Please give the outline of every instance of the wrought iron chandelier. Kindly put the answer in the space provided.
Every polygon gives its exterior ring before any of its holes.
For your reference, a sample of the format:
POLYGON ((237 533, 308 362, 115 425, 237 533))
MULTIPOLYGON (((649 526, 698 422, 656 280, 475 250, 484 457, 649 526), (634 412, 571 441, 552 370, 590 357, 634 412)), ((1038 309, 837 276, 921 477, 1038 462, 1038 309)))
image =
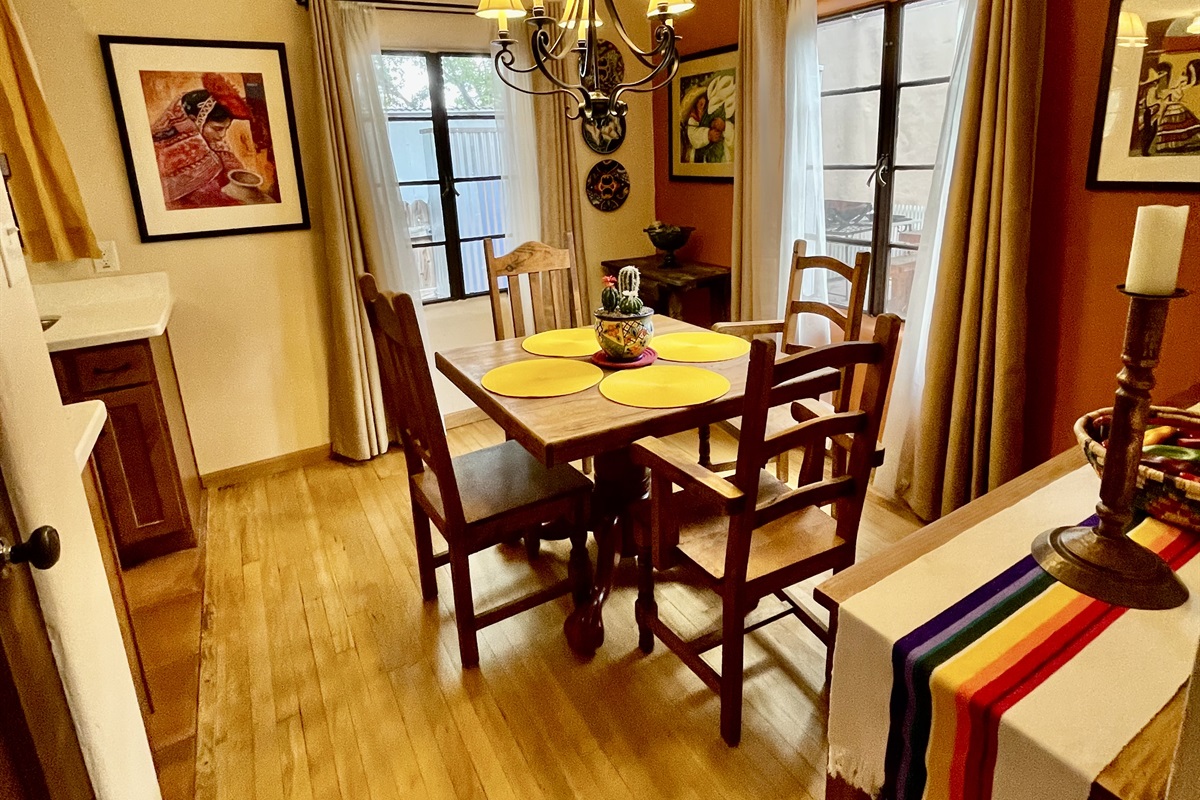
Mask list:
POLYGON ((522 0, 480 0, 476 15, 498 21, 498 34, 493 43, 499 47, 493 59, 498 76, 508 87, 533 95, 565 94, 578 102, 576 109, 568 112, 568 118, 577 119, 582 116, 597 122, 610 115, 624 117, 628 104, 620 98, 626 92, 649 92, 666 85, 678 69, 677 35, 674 29, 674 17, 694 7, 694 0, 649 0, 647 17, 655 21, 650 50, 642 50, 634 44, 620 18, 613 0, 565 0, 562 16, 557 19, 547 14, 545 0, 536 0, 526 22, 531 27, 530 48, 533 63, 529 66, 517 66, 513 47, 517 43, 508 30, 508 20, 528 16, 522 0), (635 81, 616 81, 605 72, 597 30, 606 23, 599 10, 601 2, 605 6, 607 19, 636 59, 648 69, 647 74, 635 81), (549 66, 572 55, 576 54, 578 81, 569 82, 559 77, 549 66), (536 90, 515 84, 509 76, 530 74, 538 72, 552 85, 549 90, 536 90))

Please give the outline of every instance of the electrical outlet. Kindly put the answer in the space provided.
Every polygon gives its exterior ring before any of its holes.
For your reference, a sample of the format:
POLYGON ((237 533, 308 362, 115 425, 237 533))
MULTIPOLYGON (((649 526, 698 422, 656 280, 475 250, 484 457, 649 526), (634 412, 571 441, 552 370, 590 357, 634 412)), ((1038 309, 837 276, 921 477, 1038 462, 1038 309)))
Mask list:
POLYGON ((97 242, 102 254, 101 258, 93 259, 94 271, 101 274, 119 271, 120 265, 115 242, 110 240, 106 240, 97 242))

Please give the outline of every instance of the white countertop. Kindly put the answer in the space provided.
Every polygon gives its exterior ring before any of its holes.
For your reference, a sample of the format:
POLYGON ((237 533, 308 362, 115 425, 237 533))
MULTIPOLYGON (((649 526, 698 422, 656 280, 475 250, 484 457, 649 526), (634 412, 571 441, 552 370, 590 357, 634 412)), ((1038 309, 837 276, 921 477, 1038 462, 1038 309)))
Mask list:
POLYGON ((166 331, 173 304, 167 273, 154 272, 56 283, 37 284, 33 286, 35 301, 41 315, 62 317, 44 333, 49 352, 53 352, 160 336, 166 331))
POLYGON ((86 465, 107 417, 107 409, 101 400, 90 400, 63 406, 69 434, 74 443, 74 455, 77 466, 81 472, 86 465))

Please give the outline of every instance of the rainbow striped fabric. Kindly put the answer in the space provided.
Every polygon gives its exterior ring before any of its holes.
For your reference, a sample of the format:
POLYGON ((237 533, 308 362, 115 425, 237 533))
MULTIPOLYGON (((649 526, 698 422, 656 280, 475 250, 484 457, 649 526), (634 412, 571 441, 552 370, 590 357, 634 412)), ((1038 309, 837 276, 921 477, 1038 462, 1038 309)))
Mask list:
POLYGON ((1191 674, 1200 627, 1200 538, 1153 520, 1144 521, 1130 536, 1167 559, 1193 594, 1186 605, 1169 611, 1137 611, 1112 606, 1072 591, 1043 572, 1029 554, 1031 541, 1040 531, 1087 517, 1096 502, 1099 479, 1085 466, 976 525, 846 601, 840 608, 829 705, 829 772, 874 798, 889 800, 1086 800, 1096 777, 1176 693, 1191 674))
MULTIPOLYGON (((1029 555, 897 642, 892 651, 893 682, 883 797, 899 800, 992 800, 992 775, 996 764, 1000 720, 1005 711, 1032 692, 1128 610, 1083 595, 1063 585, 1041 569, 1029 555)), ((1134 536, 1178 570, 1200 552, 1200 538, 1163 525, 1138 529, 1134 536)), ((1095 525, 1094 517, 1081 524, 1095 525)))

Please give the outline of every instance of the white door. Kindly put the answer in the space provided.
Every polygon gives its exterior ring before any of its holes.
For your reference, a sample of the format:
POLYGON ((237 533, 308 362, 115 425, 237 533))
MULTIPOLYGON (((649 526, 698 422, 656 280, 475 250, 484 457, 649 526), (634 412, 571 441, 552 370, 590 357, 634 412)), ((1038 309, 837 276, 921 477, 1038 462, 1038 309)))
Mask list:
POLYGON ((38 597, 88 772, 99 800, 162 800, 102 560, 51 367, 8 198, 0 191, 0 467, 19 530, 27 534, 44 524, 56 528, 61 538, 61 559, 53 569, 33 571, 38 597))

